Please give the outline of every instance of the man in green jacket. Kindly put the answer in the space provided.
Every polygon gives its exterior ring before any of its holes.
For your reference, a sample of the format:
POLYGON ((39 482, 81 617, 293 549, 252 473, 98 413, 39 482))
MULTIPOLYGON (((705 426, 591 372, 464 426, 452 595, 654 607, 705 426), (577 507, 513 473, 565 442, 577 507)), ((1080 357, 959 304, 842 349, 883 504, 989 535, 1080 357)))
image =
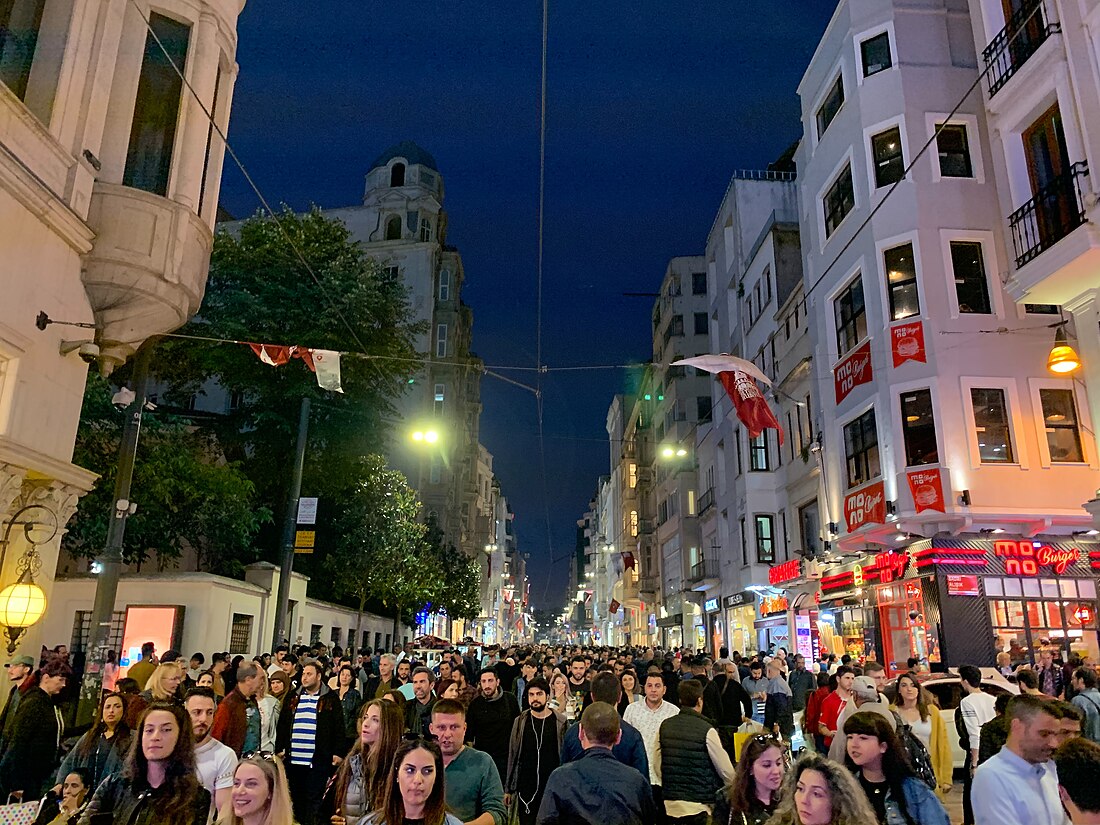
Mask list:
POLYGON ((455 700, 441 699, 432 707, 430 728, 442 752, 445 769, 446 805, 467 825, 504 825, 506 814, 501 780, 495 763, 488 754, 465 745, 466 729, 465 708, 455 700))

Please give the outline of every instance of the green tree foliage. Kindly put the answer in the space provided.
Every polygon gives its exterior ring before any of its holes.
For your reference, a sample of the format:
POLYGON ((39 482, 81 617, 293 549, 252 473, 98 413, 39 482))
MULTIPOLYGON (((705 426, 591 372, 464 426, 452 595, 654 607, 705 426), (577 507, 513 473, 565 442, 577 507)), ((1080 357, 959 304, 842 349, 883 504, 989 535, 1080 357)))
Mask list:
POLYGON ((416 610, 431 599, 437 570, 431 559, 423 558, 426 526, 418 520, 421 504, 401 473, 387 468, 382 456, 370 455, 360 460, 360 481, 342 497, 335 517, 334 544, 324 564, 337 597, 356 600, 361 613, 368 600, 381 603, 397 618, 410 610, 416 610))
POLYGON ((435 587, 426 601, 438 608, 442 608, 452 620, 474 620, 480 613, 480 593, 482 569, 477 561, 470 558, 452 544, 446 542, 433 514, 428 520, 422 557, 437 571, 434 578, 435 587))
MULTIPOLYGON (((187 547, 195 549, 203 570, 229 575, 239 575, 245 562, 252 560, 254 538, 261 525, 270 519, 270 510, 258 504, 255 487, 238 466, 219 457, 216 444, 205 434, 168 415, 145 413, 133 482, 133 496, 139 509, 127 522, 123 560, 131 564, 146 562, 154 552, 161 567, 180 557, 187 547)), ((74 453, 74 462, 101 475, 96 487, 82 501, 62 544, 75 557, 93 557, 104 545, 113 507, 112 499, 124 414, 111 405, 112 388, 94 372, 87 381, 83 410, 74 453)))

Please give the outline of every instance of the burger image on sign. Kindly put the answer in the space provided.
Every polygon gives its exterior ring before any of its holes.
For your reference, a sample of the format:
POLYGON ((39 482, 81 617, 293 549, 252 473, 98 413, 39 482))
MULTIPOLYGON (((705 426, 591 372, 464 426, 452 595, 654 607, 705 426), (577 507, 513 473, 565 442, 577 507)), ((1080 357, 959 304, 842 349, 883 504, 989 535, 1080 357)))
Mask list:
POLYGON ((937 503, 939 497, 935 488, 930 484, 922 484, 915 490, 914 499, 916 504, 922 507, 929 507, 937 503))
POLYGON ((897 353, 902 356, 907 358, 915 356, 920 352, 920 346, 916 338, 911 335, 901 338, 897 341, 896 348, 897 353))

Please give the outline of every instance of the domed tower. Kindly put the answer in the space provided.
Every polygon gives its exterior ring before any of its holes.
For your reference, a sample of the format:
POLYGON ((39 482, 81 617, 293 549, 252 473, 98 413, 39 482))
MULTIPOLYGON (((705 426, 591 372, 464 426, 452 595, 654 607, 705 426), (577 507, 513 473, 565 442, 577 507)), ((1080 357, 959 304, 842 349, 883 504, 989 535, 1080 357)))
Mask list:
POLYGON ((374 212, 375 221, 367 240, 372 243, 386 241, 444 243, 446 218, 442 205, 444 191, 442 178, 432 155, 412 141, 402 141, 383 152, 372 164, 366 178, 364 206, 374 212))

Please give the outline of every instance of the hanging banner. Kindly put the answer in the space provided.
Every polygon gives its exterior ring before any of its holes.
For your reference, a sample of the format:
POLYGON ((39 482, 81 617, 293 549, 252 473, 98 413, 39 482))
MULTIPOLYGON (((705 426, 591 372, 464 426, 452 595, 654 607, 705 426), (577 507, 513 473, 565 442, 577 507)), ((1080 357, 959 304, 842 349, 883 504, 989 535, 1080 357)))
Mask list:
POLYGON ((613 598, 610 603, 609 608, 609 613, 613 614, 617 613, 621 605, 621 604, 618 600, 613 598))
POLYGON ((927 510, 945 512, 945 504, 942 483, 941 472, 939 468, 908 471, 906 475, 917 513, 927 510))
POLYGON ((893 365, 896 368, 908 361, 926 363, 926 356, 923 326, 922 322, 904 323, 891 327, 891 346, 893 365))
POLYGON ((867 341, 841 361, 834 369, 835 397, 838 406, 850 393, 857 386, 872 382, 872 369, 870 341, 867 341))
POLYGON ((847 495, 844 501, 844 511, 848 532, 853 532, 868 524, 875 523, 885 523, 886 509, 883 481, 879 481, 866 486, 847 495))

